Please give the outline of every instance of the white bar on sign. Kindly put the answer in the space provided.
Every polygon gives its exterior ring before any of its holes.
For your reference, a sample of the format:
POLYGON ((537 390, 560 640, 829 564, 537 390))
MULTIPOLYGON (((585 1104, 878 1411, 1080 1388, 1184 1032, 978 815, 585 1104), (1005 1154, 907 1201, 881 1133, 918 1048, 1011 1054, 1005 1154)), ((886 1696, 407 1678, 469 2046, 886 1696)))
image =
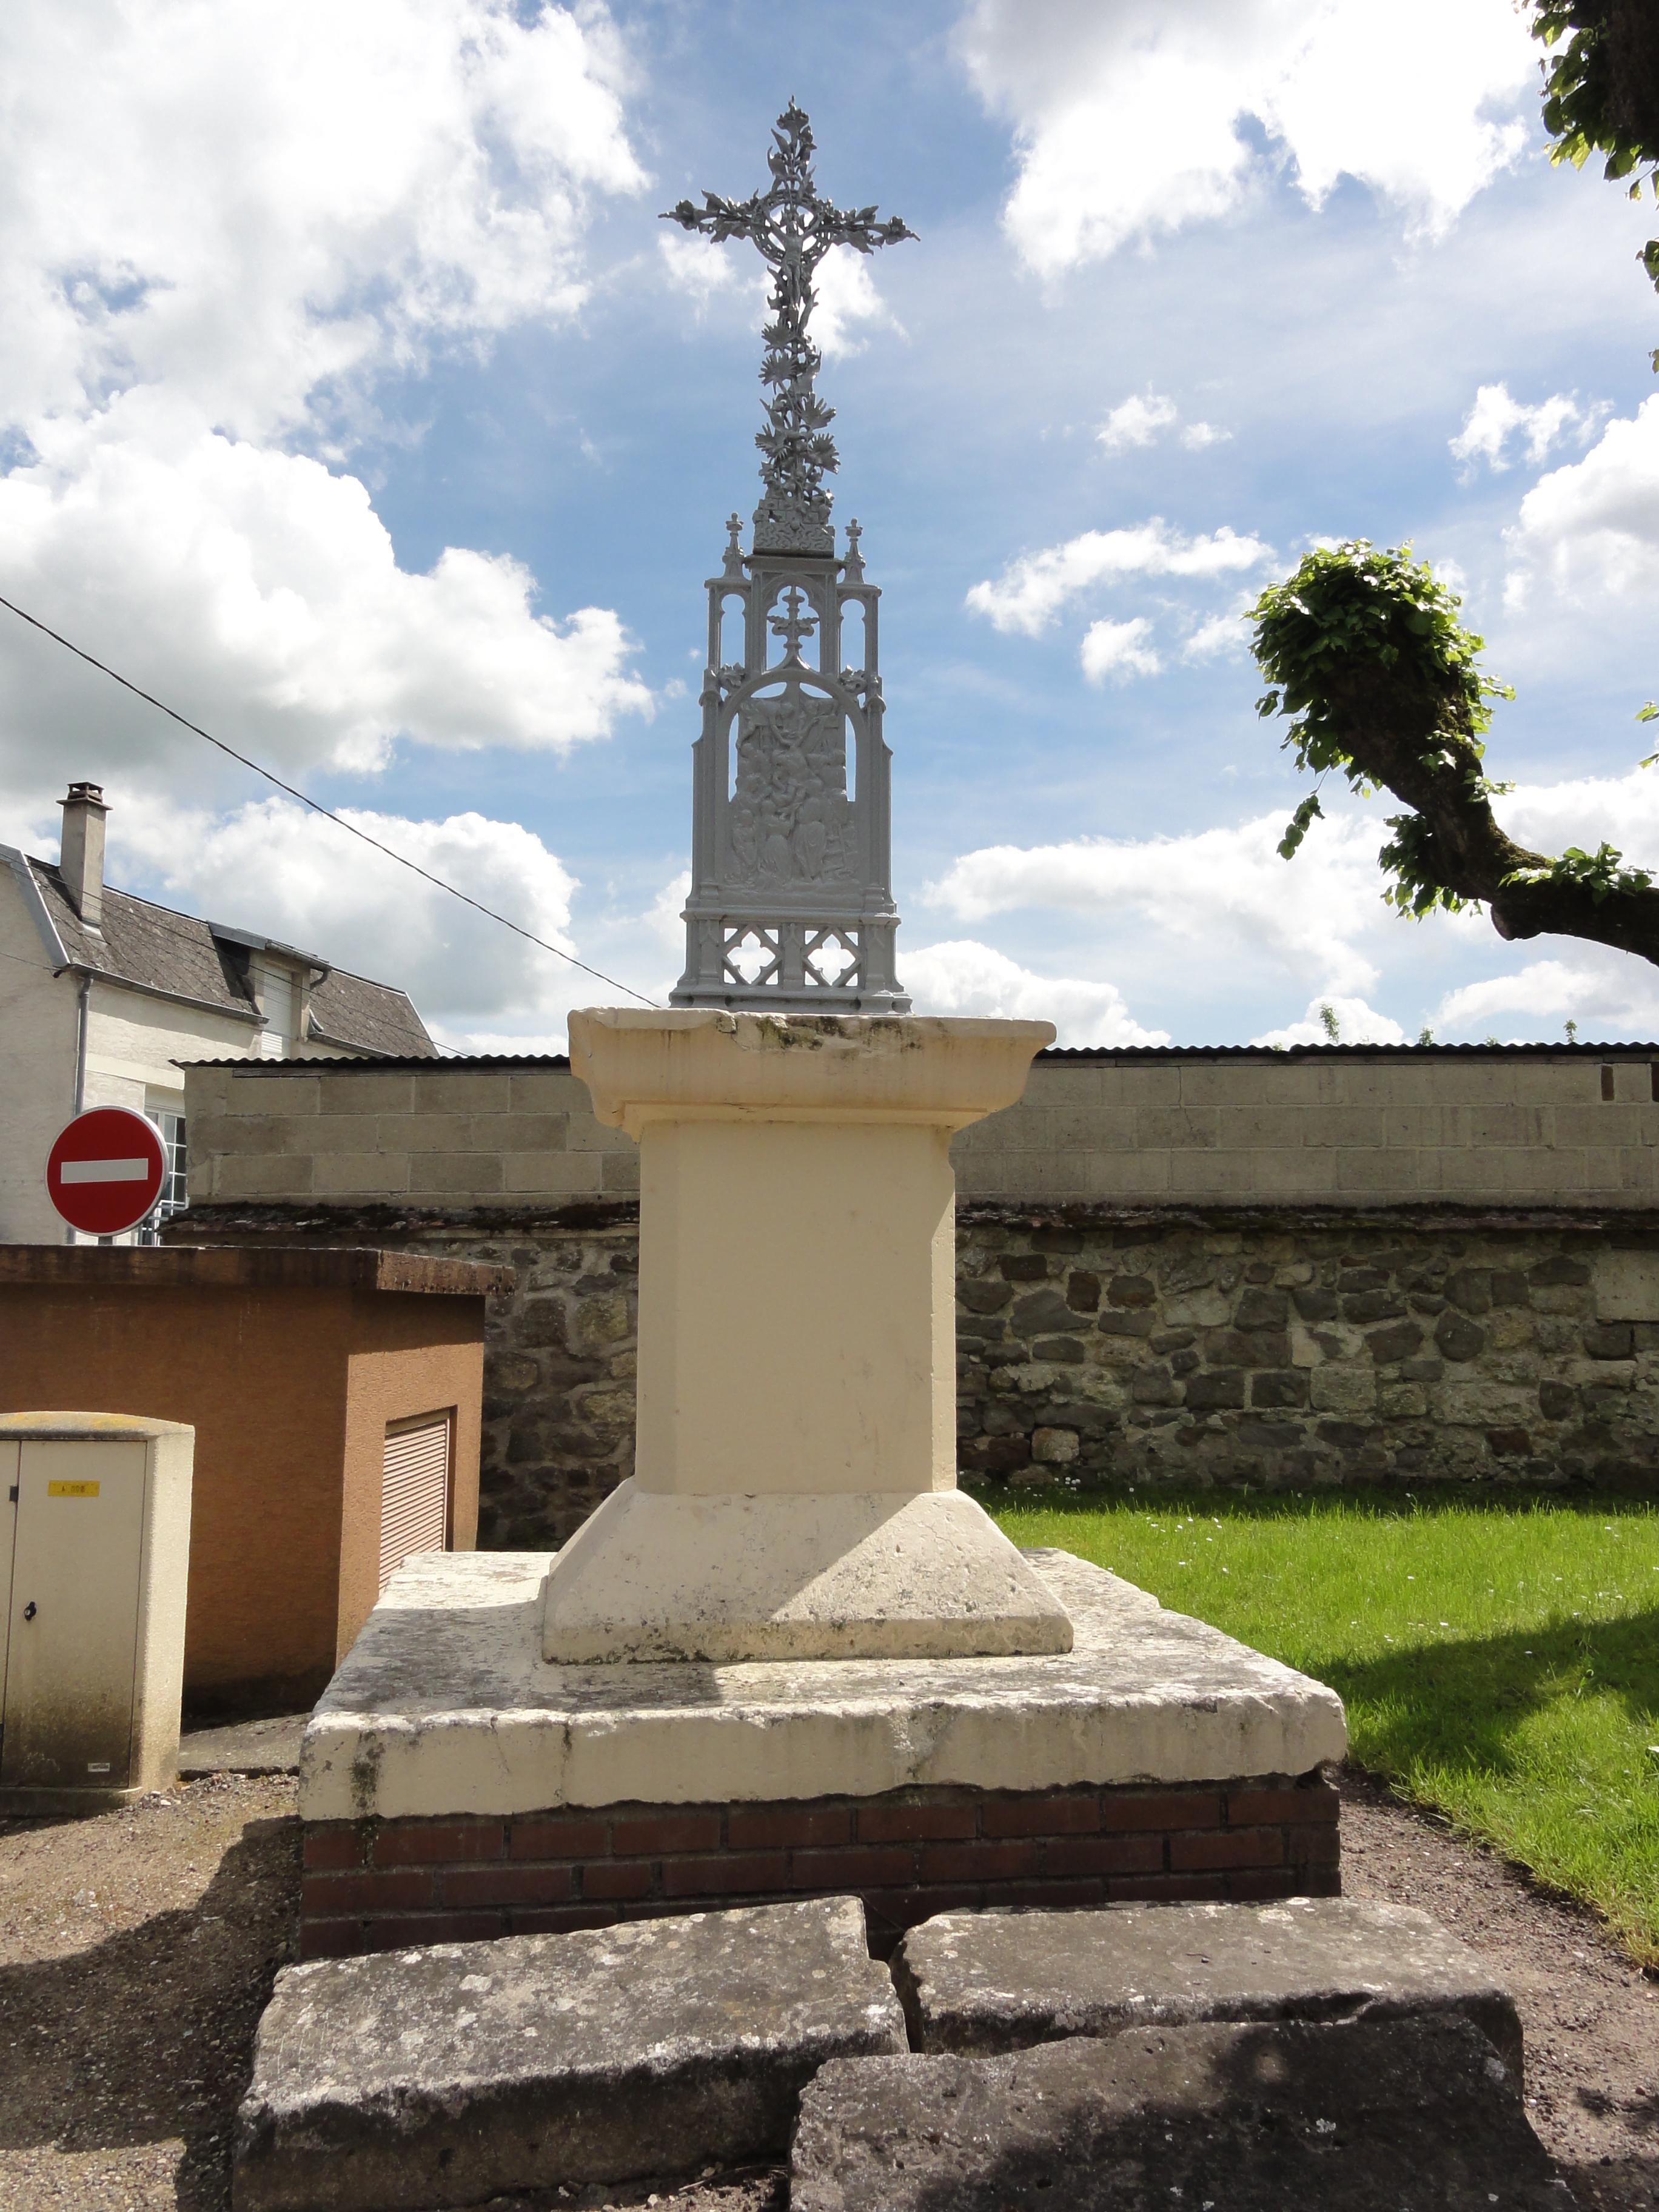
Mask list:
POLYGON ((59 1170, 59 1180, 64 1185, 110 1182, 133 1182, 146 1181, 153 1171, 153 1162, 142 1158, 121 1158, 116 1159, 64 1162, 59 1170))

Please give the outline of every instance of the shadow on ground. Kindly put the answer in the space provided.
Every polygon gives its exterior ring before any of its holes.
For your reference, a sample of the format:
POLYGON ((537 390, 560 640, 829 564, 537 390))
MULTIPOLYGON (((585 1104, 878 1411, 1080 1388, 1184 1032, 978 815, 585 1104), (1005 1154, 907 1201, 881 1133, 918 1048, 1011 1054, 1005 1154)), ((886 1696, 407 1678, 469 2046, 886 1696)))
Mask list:
POLYGON ((217 2212, 227 2203, 231 2124, 249 2075, 254 2027, 289 1943, 298 1900, 298 1822, 287 1819, 251 1820, 222 1857, 195 1908, 163 1911, 76 1952, 1 1966, 0 2150, 98 2151, 183 2139, 176 2201, 184 2212, 217 2212))

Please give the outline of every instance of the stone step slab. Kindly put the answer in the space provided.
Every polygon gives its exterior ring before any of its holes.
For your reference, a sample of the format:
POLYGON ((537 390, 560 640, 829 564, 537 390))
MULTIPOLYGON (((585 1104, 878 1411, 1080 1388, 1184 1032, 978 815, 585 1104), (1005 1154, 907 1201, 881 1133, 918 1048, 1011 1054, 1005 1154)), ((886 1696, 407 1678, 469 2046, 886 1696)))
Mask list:
POLYGON ((908 1932, 892 1962, 915 2051, 1004 2053, 1073 2036, 1103 2036, 1133 2027, 1212 2021, 1367 2020, 1458 2013, 1470 2019, 1521 2078, 1522 2028, 1511 1996, 1473 1952, 1415 1908, 1358 1899, 1300 1898, 1271 1903, 1123 1904, 1083 1911, 943 1914, 908 1932))
POLYGON ((805 2091, 792 2155, 790 2212, 1570 2212, 1573 2203, 1526 2120, 1516 2078, 1467 2018, 1452 2014, 1425 2019, 1334 2024, 1247 2022, 1135 2030, 1103 2039, 1079 2038, 1001 2057, 927 2056, 831 2063, 805 2091))
POLYGON ((238 2118, 233 2196, 235 2212, 405 2212, 473 2204, 512 2190, 613 2180, 784 2154, 803 2086, 828 2058, 905 2051, 903 2016, 885 1969, 869 1959, 860 1901, 838 1898, 639 1922, 601 1930, 514 1937, 302 1965, 282 1972, 257 2035, 252 2082, 238 2118))

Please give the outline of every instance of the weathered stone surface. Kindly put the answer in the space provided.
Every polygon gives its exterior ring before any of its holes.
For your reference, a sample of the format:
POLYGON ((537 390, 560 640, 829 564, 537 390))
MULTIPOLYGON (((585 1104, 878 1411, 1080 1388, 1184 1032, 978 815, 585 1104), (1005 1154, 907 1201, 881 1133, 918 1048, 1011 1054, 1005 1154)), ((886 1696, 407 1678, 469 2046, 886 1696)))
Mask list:
POLYGON ((787 2145, 800 2088, 828 2057, 903 2051, 903 2020, 885 1972, 867 1956, 862 1906, 845 1898, 641 1922, 605 1930, 453 1945, 302 1966, 282 1972, 258 2031, 252 2081, 239 2117, 234 2191, 236 2212, 385 2212, 471 2204, 510 2189, 605 2180, 780 2154, 787 2145))
POLYGON ((843 1795, 863 1797, 922 1784, 1024 1790, 1123 1783, 1226 1780, 1243 1774, 1301 1775, 1345 1753, 1346 1729, 1335 1692, 1063 1551, 1024 1555, 1073 1622, 1073 1649, 1061 1655, 925 1660, 757 1661, 726 1668, 701 1663, 556 1667, 542 1660, 538 1600, 545 1554, 419 1554, 399 1570, 316 1709, 301 1747, 301 1811, 307 1821, 533 1811, 575 1805, 698 1803, 843 1795))
POLYGON ((1570 2212, 1572 2202, 1527 2122, 1516 2081, 1485 2039, 1463 2018, 1335 2025, 1214 2025, 1135 2031, 1102 2040, 1079 2039, 1002 2057, 930 2057, 830 2063, 805 2092, 792 2157, 791 2212, 1003 2212, 1041 2205, 1062 2212, 1401 2212, 1403 2206, 1430 2212, 1570 2212))
POLYGON ((1006 2052, 1074 2035, 1103 2036, 1132 2027, 1230 2021, 1341 2021, 1459 2013, 1474 2021, 1520 2078, 1522 2033, 1512 1999, 1470 1950, 1415 1909, 1338 1897, 1262 1904, 1118 1905, 1086 1911, 941 1915, 909 1931, 893 1961, 915 2049, 929 2051, 1006 2052))
POLYGON ((1073 1634, 1063 1607, 982 1508, 964 1492, 681 1495, 648 1489, 630 1480, 612 1493, 554 1560, 545 1585, 542 1655, 562 1663, 929 1657, 1068 1651, 1073 1634))

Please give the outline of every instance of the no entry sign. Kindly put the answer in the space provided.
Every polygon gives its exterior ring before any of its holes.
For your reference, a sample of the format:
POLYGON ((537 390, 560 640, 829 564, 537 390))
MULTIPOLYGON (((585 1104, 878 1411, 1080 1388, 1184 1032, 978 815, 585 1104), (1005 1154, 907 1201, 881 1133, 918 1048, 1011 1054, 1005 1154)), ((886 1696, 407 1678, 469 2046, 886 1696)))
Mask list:
POLYGON ((166 1152, 156 1127, 143 1115, 122 1108, 101 1108, 82 1113, 69 1123, 54 1141, 47 1164, 47 1189, 55 1209, 71 1226, 88 1234, 114 1235, 132 1228, 145 1218, 161 1194, 166 1172, 166 1152))

